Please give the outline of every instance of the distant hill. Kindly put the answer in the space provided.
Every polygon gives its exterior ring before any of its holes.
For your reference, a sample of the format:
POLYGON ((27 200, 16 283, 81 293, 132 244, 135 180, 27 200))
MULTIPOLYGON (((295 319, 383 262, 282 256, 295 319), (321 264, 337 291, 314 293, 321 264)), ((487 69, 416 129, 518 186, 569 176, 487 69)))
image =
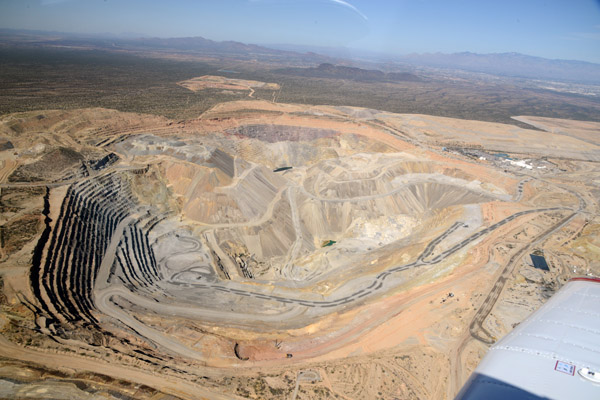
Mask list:
POLYGON ((366 82, 389 82, 404 81, 417 82, 422 80, 419 76, 406 72, 394 72, 386 73, 379 70, 363 69, 354 67, 335 65, 328 63, 321 63, 318 67, 300 68, 286 68, 274 70, 273 72, 289 75, 318 78, 328 78, 345 79, 366 82))
POLYGON ((600 64, 573 60, 551 59, 526 55, 514 52, 505 53, 480 54, 469 52, 465 52, 449 54, 443 53, 417 53, 405 55, 396 55, 364 50, 340 47, 326 47, 275 44, 268 47, 289 51, 312 52, 335 58, 360 60, 367 63, 398 67, 398 63, 409 68, 427 67, 486 73, 498 76, 568 82, 586 84, 600 84, 600 64))
POLYGON ((201 37, 161 38, 135 38, 105 34, 93 35, 23 30, 0 29, 0 44, 27 46, 54 46, 96 49, 112 51, 117 50, 167 52, 202 56, 229 57, 243 60, 252 59, 267 61, 275 61, 282 64, 307 65, 314 65, 315 63, 330 62, 336 59, 331 57, 314 53, 303 53, 273 49, 257 45, 231 41, 215 41, 201 37))
POLYGON ((50 32, 30 30, 22 30, 0 29, 0 40, 9 41, 13 38, 17 41, 37 39, 37 44, 45 42, 64 45, 89 43, 97 46, 116 47, 144 47, 154 49, 185 50, 185 51, 204 50, 216 51, 226 53, 253 53, 284 54, 293 52, 272 49, 260 46, 232 41, 218 42, 198 36, 194 37, 167 38, 149 37, 141 37, 137 38, 118 36, 107 34, 90 35, 58 32, 50 32))
POLYGON ((479 54, 468 52, 449 54, 438 53, 412 54, 394 58, 398 61, 414 65, 441 68, 447 68, 486 73, 495 75, 546 80, 556 80, 592 84, 600 84, 600 64, 571 60, 555 60, 514 53, 479 54))
POLYGON ((256 45, 243 43, 234 41, 224 41, 218 42, 198 36, 196 37, 168 38, 144 38, 125 40, 119 40, 117 43, 130 45, 138 47, 148 47, 154 49, 162 48, 171 50, 176 49, 176 50, 195 51, 204 50, 217 51, 223 53, 237 54, 242 53, 257 53, 281 55, 290 54, 298 55, 298 53, 287 51, 276 50, 256 45))

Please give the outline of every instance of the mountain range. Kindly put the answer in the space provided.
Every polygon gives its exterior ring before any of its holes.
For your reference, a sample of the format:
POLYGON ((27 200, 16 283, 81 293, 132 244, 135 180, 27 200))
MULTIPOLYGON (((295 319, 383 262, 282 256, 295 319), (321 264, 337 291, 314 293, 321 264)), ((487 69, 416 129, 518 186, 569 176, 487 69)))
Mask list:
POLYGON ((466 52, 449 54, 437 53, 413 54, 396 57, 397 61, 417 66, 425 66, 439 68, 446 68, 485 73, 496 75, 545 80, 554 80, 592 84, 600 84, 600 64, 573 60, 549 59, 516 53, 503 53, 481 54, 466 52))
POLYGON ((349 60, 339 56, 343 54, 353 54, 343 49, 329 49, 321 47, 299 46, 288 46, 289 50, 261 45, 249 44, 233 41, 215 41, 201 37, 165 38, 142 38, 84 35, 65 33, 0 29, 0 44, 79 46, 85 46, 109 50, 174 51, 189 54, 231 57, 281 62, 292 67, 309 67, 302 70, 289 69, 285 72, 304 76, 354 78, 362 80, 419 80, 416 76, 407 72, 415 67, 425 67, 473 72, 509 77, 600 85, 600 64, 573 60, 549 59, 516 53, 503 53, 481 54, 467 52, 447 54, 441 53, 433 53, 398 55, 380 55, 369 60, 368 53, 364 52, 360 60, 349 60), (369 66, 377 66, 385 56, 385 63, 387 74, 373 69, 350 69, 358 65, 363 67, 366 61, 369 66), (391 72, 390 66, 396 70, 391 72))

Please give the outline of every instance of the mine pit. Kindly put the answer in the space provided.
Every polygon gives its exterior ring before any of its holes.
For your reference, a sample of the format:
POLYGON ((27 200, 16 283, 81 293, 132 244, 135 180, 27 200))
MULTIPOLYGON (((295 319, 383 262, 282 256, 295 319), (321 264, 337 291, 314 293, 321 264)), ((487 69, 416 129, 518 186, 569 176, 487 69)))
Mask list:
MULTIPOLYGON (((460 326, 474 319, 481 303, 498 299, 469 295, 514 270, 529 285, 547 283, 546 279, 566 273, 558 261, 552 261, 544 273, 516 263, 519 252, 548 232, 563 232, 563 243, 584 243, 575 235, 589 223, 575 215, 591 207, 580 186, 546 180, 563 165, 542 152, 527 158, 533 166, 549 166, 528 176, 506 166, 499 151, 440 149, 433 138, 419 146, 373 123, 378 111, 324 107, 307 111, 296 105, 290 109, 270 103, 238 102, 219 106, 185 128, 162 123, 160 129, 129 132, 105 130, 100 139, 79 139, 80 149, 66 149, 48 140, 38 154, 15 166, 2 185, 1 204, 13 237, 0 230, 4 259, 30 259, 24 284, 9 276, 10 286, 24 287, 36 330, 61 349, 80 344, 73 352, 113 349, 115 363, 167 361, 169 374, 182 377, 200 370, 209 380, 219 376, 219 368, 259 370, 286 368, 305 362, 317 363, 320 372, 301 375, 315 384, 341 379, 334 371, 322 374, 340 359, 383 360, 387 351, 442 357, 450 349, 460 326)), ((517 322, 501 315, 513 306, 522 309, 524 302, 502 302, 472 328, 486 338, 517 322)), ((386 121, 410 128, 411 139, 423 137, 412 118, 386 113, 386 121)), ((17 152, 26 141, 35 142, 35 131, 22 131, 17 152)), ((427 385, 420 376, 410 376, 407 385, 427 385)), ((406 360, 393 358, 384 368, 393 370, 406 360)), ((494 133, 503 130, 496 124, 485 140, 494 141, 494 133)), ((442 123, 436 118, 417 117, 425 123, 442 123)), ((551 251, 548 260, 559 259, 551 251)))

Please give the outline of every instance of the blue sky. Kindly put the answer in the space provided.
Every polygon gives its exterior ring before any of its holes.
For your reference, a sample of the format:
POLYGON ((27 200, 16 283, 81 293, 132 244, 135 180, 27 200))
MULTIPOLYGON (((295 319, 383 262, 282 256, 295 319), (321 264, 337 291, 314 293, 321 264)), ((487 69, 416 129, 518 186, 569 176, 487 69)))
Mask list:
POLYGON ((396 0, 392 1, 370 0, 174 0, 167 1, 147 0, 0 0, 0 28, 52 30, 65 32, 134 34, 159 37, 201 36, 215 40, 234 40, 250 43, 268 44, 272 43, 329 46, 339 46, 395 54, 438 52, 448 53, 466 51, 481 53, 516 52, 550 58, 576 59, 600 63, 600 0, 396 0))

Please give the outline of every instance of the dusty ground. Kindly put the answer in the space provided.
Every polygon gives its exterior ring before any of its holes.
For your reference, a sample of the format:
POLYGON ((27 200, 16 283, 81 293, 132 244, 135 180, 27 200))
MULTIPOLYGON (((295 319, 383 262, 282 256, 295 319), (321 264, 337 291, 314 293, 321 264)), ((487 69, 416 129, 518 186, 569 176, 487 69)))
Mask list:
POLYGON ((198 77, 179 82, 178 85, 195 92, 207 89, 222 89, 225 91, 250 90, 249 97, 253 97, 254 89, 258 88, 275 91, 280 89, 280 86, 276 83, 267 83, 258 81, 229 78, 220 76, 206 75, 204 76, 198 77))
POLYGON ((598 198, 600 148, 592 143, 594 126, 574 121, 526 118, 547 133, 513 126, 417 115, 398 115, 359 108, 281 104, 248 100, 221 104, 193 120, 176 122, 161 118, 99 109, 26 113, 3 116, 0 122, 3 149, 0 153, 1 258, 0 395, 9 398, 47 396, 145 398, 385 398, 449 399, 454 396, 491 343, 505 335, 573 275, 600 274, 598 198), (550 271, 534 270, 528 255, 535 251, 545 254, 550 271))
POLYGON ((514 119, 529 124, 545 131, 567 136, 571 136, 576 138, 596 145, 600 144, 600 139, 597 134, 600 130, 600 123, 588 121, 576 121, 563 119, 528 116, 517 116, 512 118, 514 119))

